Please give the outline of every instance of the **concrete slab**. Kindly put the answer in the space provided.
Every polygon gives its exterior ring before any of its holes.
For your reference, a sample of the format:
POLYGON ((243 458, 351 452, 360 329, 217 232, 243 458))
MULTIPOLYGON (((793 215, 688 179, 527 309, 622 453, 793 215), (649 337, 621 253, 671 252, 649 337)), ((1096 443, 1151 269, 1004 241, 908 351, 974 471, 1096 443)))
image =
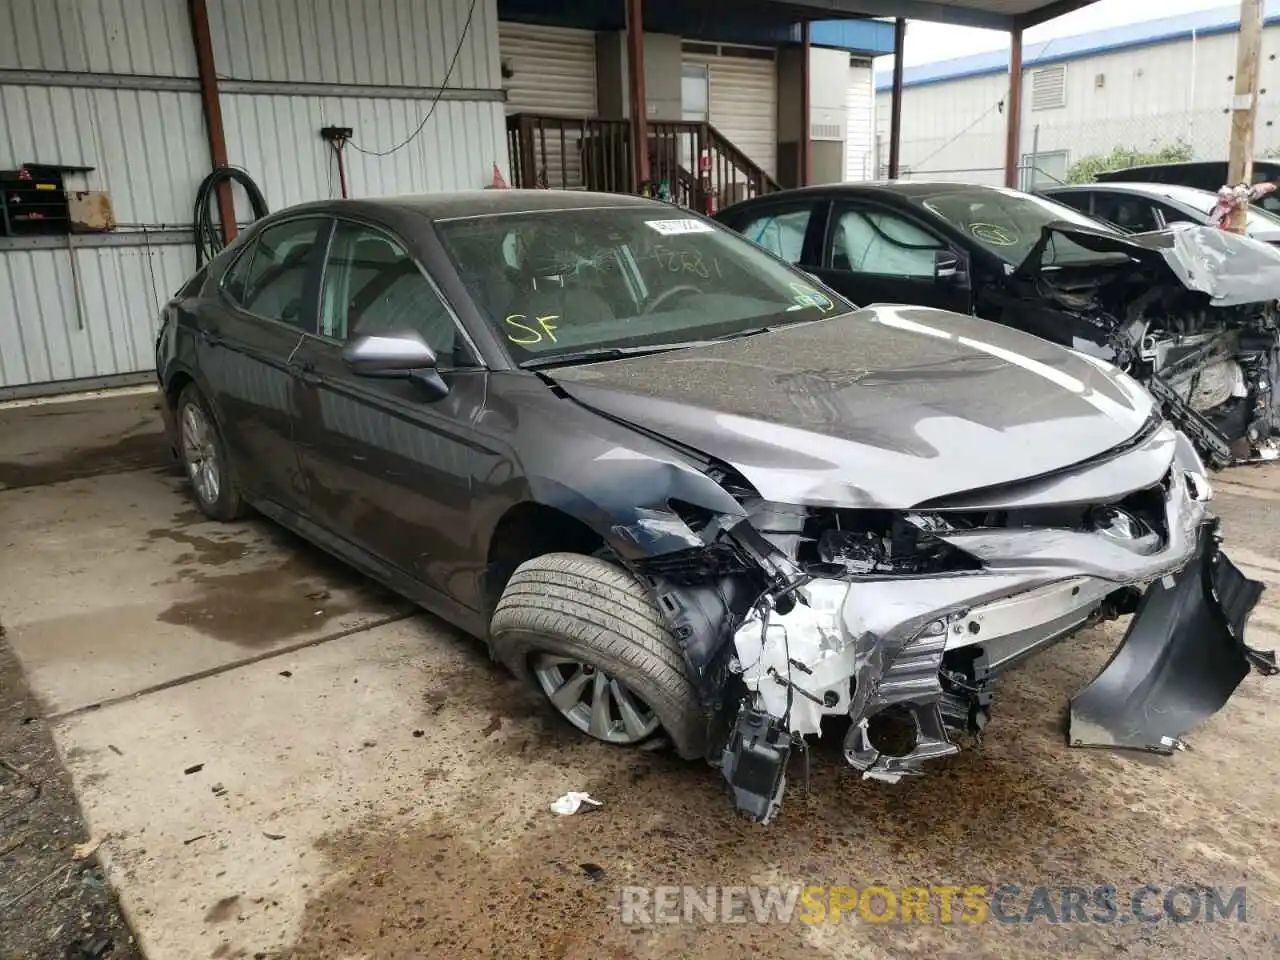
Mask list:
MULTIPOLYGON (((1273 956, 1280 919, 1280 794, 1278 682, 1250 676, 1227 708, 1192 733, 1190 751, 1160 761, 1065 747, 1066 701, 1104 664, 1125 625, 1115 623, 1058 646, 1004 680, 985 741, 937 764, 926 777, 892 786, 859 781, 842 762, 839 727, 814 744, 810 792, 798 757, 783 815, 766 829, 735 818, 714 770, 660 753, 628 752, 587 741, 553 716, 469 640, 424 614, 360 631, 403 609, 375 587, 266 524, 209 525, 187 506, 178 479, 157 469, 101 475, 121 464, 106 457, 87 476, 0 492, 0 611, 19 656, 57 720, 54 732, 110 871, 151 960, 287 956, 300 960, 422 956, 802 958, 1111 956, 1273 956), (937 904, 916 924, 864 922, 622 925, 618 909, 622 886, 737 884, 889 886, 1018 884, 1012 907, 1025 910, 1033 887, 1157 886, 1161 895, 1175 885, 1247 889, 1248 923, 943 923, 937 904), (550 815, 549 801, 569 790, 587 790, 605 802, 599 811, 564 819, 550 815)), ((1219 501, 1232 554, 1270 587, 1249 634, 1258 647, 1280 643, 1280 468, 1224 476, 1219 501)), ((64 435, 44 458, 74 472, 77 460, 64 435)), ((39 430, 22 421, 28 451, 39 430)))
POLYGON ((0 405, 0 489, 44 484, 109 472, 163 465, 171 460, 159 413, 161 398, 156 388, 140 392, 133 390, 80 399, 59 398, 59 402, 34 403, 22 402, 0 405))
POLYGON ((54 714, 83 708, 277 650, 330 637, 406 614, 411 605, 377 588, 345 566, 263 520, 226 525, 206 521, 190 503, 182 479, 164 471, 146 470, 97 476, 0 492, 0 560, 5 597, 2 614, 9 640, 23 663, 33 688, 54 714))
POLYGON ((268 956, 312 960, 422 956, 697 957, 1032 957, 1218 955, 1226 941, 1242 956, 1267 953, 1280 912, 1280 837, 1271 824, 1280 778, 1269 758, 1280 752, 1268 681, 1251 677, 1231 707, 1196 731, 1192 751, 1160 762, 1066 748, 1059 723, 1064 702, 1105 660, 1119 630, 1095 631, 1008 678, 986 743, 940 763, 931 776, 893 786, 859 781, 842 763, 837 729, 815 745, 809 795, 797 768, 782 818, 766 829, 735 818, 713 770, 663 754, 629 752, 585 741, 553 717, 468 641, 422 616, 66 720, 56 733, 123 899, 150 960, 268 956), (1025 909, 1031 888, 1116 884, 1121 890, 1192 883, 1198 888, 1247 886, 1249 924, 1025 924, 942 924, 936 903, 926 924, 822 923, 623 925, 617 909, 623 885, 882 885, 1021 885, 1009 909, 1025 909), (551 816, 548 802, 568 790, 588 790, 605 805, 571 819, 551 816))

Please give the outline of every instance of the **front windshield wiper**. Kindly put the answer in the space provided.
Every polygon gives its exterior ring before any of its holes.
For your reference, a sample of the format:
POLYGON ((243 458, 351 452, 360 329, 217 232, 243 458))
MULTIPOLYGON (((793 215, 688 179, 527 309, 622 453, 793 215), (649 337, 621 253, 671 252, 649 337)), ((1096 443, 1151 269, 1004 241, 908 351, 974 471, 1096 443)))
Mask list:
POLYGON ((536 358, 521 362, 518 366, 523 369, 542 368, 646 355, 693 347, 706 346, 716 342, 709 340, 660 344, 600 347, 536 358))

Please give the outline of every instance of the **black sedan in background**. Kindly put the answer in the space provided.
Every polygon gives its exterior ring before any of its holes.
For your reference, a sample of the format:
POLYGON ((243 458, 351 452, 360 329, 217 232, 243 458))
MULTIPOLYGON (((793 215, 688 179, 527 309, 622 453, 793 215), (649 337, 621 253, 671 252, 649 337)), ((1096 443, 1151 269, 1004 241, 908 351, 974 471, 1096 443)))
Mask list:
POLYGON ((1237 633, 1260 590, 1220 555, 1202 462, 1137 384, 1116 369, 1013 329, 925 307, 858 309, 726 228, 662 203, 618 196, 540 191, 494 192, 306 204, 262 219, 186 285, 165 310, 156 356, 171 435, 201 511, 229 521, 250 505, 488 643, 494 657, 531 682, 566 720, 596 740, 627 746, 665 736, 683 757, 705 757, 720 767, 740 810, 765 821, 778 810, 792 738, 818 734, 824 715, 850 717, 845 756, 866 775, 892 780, 958 748, 946 731, 982 729, 1000 671, 1098 619, 1130 612, 1146 590, 1120 658, 1075 700, 1073 741, 1169 752, 1186 729, 1223 703, 1258 656, 1237 633), (867 720, 885 714, 891 752, 867 720))
POLYGON ((883 183, 836 184, 763 195, 725 209, 716 218, 771 252, 805 270, 856 303, 917 303, 972 314, 1026 331, 1116 364, 1140 380, 1215 466, 1277 458, 1280 452, 1275 436, 1280 425, 1280 338, 1276 302, 1280 294, 1280 250, 1212 228, 1182 224, 1161 232, 1132 235, 1052 200, 1004 188, 963 183, 898 181, 883 183))

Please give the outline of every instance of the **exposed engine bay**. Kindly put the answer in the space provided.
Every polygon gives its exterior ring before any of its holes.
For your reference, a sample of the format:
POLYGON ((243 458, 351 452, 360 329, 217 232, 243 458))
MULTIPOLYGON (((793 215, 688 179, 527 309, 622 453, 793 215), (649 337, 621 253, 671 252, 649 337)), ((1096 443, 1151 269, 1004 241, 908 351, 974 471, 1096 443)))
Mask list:
POLYGON ((681 644, 708 718, 707 759, 720 768, 740 813, 766 823, 780 808, 791 754, 829 718, 848 717, 844 757, 864 778, 892 782, 925 772, 928 761, 956 753, 963 738, 980 737, 992 716, 997 680, 1006 669, 1095 623, 1134 613, 1124 640, 1104 670, 1071 702, 1070 744, 1172 753, 1190 728, 1223 705, 1250 670, 1277 673, 1275 656, 1251 650, 1243 640, 1243 624, 1263 591, 1221 554, 1207 476, 1188 440, 1158 418, 1124 448, 1055 476, 950 498, 912 510, 847 509, 764 501, 734 469, 710 463, 706 471, 745 508, 746 517, 720 517, 675 500, 642 521, 648 533, 683 531, 690 546, 636 563, 681 644), (1052 493, 1070 489, 1077 494, 1060 501, 1052 493))
MULTIPOLYGON (((1280 458, 1280 421, 1273 395, 1280 380, 1280 285, 1268 285, 1265 279, 1277 276, 1274 252, 1261 243, 1243 248, 1245 258, 1258 257, 1257 274, 1242 291, 1236 276, 1224 276, 1228 262, 1233 273, 1251 268, 1241 261, 1241 245, 1250 241, 1200 227, 1185 227, 1122 239, 1133 260, 1126 264, 1093 264, 1038 271, 1025 277, 1024 296, 1038 302, 1032 309, 1034 332, 1115 364, 1143 384, 1214 468, 1280 458), (1062 317, 1050 321, 1046 311, 1066 314, 1070 333, 1064 336, 1062 317)), ((1116 247, 1116 238, 1097 239, 1073 229, 1071 240, 1103 248, 1116 247)))

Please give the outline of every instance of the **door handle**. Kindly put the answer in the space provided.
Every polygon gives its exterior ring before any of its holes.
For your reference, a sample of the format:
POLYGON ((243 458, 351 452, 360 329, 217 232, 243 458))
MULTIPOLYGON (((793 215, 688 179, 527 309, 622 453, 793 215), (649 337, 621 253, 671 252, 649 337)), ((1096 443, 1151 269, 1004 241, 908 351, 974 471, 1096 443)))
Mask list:
POLYGON ((303 360, 297 364, 297 375, 302 382, 309 385, 315 385, 320 383, 320 377, 315 371, 315 366, 313 362, 308 360, 303 360))
POLYGON ((221 337, 215 332, 200 326, 197 330, 197 337, 205 344, 212 347, 220 346, 223 343, 221 337))

